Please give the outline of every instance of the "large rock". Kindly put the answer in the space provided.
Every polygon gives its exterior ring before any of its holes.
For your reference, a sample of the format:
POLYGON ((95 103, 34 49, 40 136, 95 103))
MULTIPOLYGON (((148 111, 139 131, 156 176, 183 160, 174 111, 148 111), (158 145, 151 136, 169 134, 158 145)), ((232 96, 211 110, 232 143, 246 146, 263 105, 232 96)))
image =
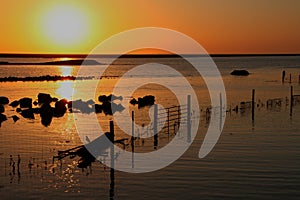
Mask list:
POLYGON ((24 97, 26 98, 23 98, 19 100, 20 106, 22 108, 32 108, 32 99, 30 98, 24 97))
POLYGON ((67 110, 66 105, 69 102, 65 99, 62 99, 60 100, 55 103, 54 114, 55 117, 61 117, 65 114, 67 110))
POLYGON ((52 101, 53 100, 50 94, 43 93, 39 93, 38 96, 38 103, 41 104, 45 103, 50 104, 52 101))
POLYGON ((9 104, 9 106, 16 107, 21 103, 17 100, 14 101, 9 104))
POLYGON ((7 97, 1 96, 0 97, 0 104, 4 104, 2 105, 7 104, 9 103, 9 99, 7 97))
POLYGON ((234 70, 229 74, 236 76, 248 76, 250 73, 246 70, 234 70))

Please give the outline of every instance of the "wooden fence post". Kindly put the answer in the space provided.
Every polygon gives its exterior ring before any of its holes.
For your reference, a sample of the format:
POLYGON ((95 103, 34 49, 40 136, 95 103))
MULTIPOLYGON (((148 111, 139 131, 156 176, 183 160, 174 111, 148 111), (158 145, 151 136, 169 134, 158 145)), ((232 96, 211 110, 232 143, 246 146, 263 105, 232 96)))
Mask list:
POLYGON ((252 121, 254 121, 254 117, 255 105, 255 89, 253 89, 252 92, 252 121))
POLYGON ((153 124, 154 140, 154 148, 155 150, 158 146, 158 140, 157 125, 158 112, 158 108, 157 104, 154 104, 154 120, 153 124))
POLYGON ((187 142, 190 143, 191 141, 191 95, 188 95, 187 98, 187 142))

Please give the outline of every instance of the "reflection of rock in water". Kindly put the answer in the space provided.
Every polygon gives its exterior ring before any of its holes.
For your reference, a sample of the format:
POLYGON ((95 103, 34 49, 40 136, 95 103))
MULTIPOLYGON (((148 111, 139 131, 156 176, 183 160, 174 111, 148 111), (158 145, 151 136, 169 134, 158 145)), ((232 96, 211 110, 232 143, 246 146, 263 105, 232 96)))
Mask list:
POLYGON ((45 103, 41 106, 40 111, 41 122, 45 127, 46 125, 46 127, 50 125, 53 117, 53 109, 50 105, 50 104, 45 103))

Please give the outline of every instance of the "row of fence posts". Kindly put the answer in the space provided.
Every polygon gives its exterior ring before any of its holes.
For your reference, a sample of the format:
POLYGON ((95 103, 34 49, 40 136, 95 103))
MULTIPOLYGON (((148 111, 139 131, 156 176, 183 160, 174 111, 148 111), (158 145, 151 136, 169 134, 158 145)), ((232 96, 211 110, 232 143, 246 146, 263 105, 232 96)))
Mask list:
MULTIPOLYGON (((290 116, 291 118, 293 114, 294 99, 294 95, 295 97, 293 90, 293 86, 290 86, 290 99, 289 103, 290 107, 289 106, 290 110, 289 112, 290 116)), ((253 89, 252 92, 252 102, 251 100, 252 104, 251 102, 252 106, 251 106, 252 108, 252 120, 254 123, 255 117, 255 89, 253 89)), ((268 107, 268 103, 267 101, 267 105, 268 107)), ((295 95, 298 96, 300 95, 295 95)))
MULTIPOLYGON (((282 83, 285 83, 285 79, 286 73, 283 69, 282 74, 282 83)), ((290 72, 289 77, 289 82, 291 85, 292 81, 292 75, 290 72)), ((300 85, 300 75, 298 75, 298 82, 300 85)))

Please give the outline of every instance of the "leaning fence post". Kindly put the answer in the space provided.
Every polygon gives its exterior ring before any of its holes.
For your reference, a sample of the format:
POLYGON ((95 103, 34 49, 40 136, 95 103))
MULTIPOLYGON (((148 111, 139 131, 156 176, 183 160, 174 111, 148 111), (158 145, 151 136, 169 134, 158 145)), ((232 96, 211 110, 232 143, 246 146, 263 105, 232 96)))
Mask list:
POLYGON ((220 122, 219 126, 220 132, 222 129, 222 124, 223 110, 222 97, 222 93, 220 93, 220 122))
POLYGON ((154 149, 156 149, 158 145, 158 140, 157 125, 158 109, 157 104, 154 104, 154 120, 153 124, 154 140, 154 149))
POLYGON ((191 141, 191 95, 188 95, 187 98, 187 142, 190 143, 191 141))

